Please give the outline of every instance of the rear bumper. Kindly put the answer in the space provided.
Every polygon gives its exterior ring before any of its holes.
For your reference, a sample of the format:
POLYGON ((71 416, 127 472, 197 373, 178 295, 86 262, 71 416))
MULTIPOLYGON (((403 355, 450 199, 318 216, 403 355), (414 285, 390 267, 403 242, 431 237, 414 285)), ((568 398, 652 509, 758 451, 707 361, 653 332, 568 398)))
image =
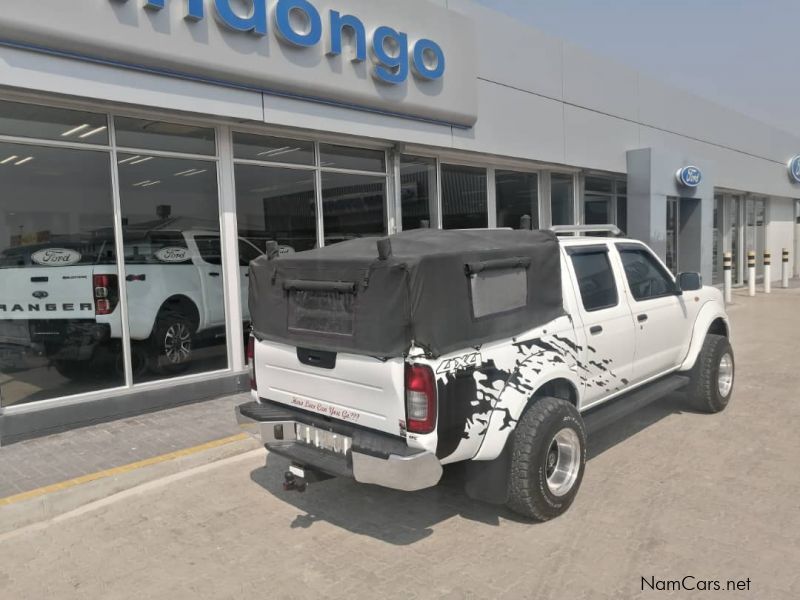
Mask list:
POLYGON ((414 491, 434 486, 439 482, 443 468, 434 454, 408 448, 405 441, 385 434, 362 430, 284 407, 267 401, 243 404, 236 408, 236 417, 241 428, 262 441, 270 452, 286 457, 294 462, 332 475, 352 478, 359 482, 405 491, 414 491), (296 428, 298 424, 311 425, 349 437, 353 441, 346 455, 335 454, 304 443, 296 437, 296 428))

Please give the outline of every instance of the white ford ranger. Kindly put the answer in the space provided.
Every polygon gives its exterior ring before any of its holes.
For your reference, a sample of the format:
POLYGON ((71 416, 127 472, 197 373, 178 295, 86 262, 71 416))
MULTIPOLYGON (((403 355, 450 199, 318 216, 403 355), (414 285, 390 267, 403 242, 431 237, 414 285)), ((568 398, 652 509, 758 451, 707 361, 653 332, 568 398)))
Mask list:
POLYGON ((504 504, 526 517, 542 521, 560 515, 570 506, 581 484, 586 458, 586 433, 681 388, 700 411, 717 412, 726 408, 733 389, 734 357, 729 340, 730 330, 721 292, 702 285, 699 274, 686 272, 675 279, 655 254, 642 242, 612 237, 558 237, 551 231, 439 231, 421 230, 379 239, 364 239, 272 260, 262 257, 251 265, 250 307, 254 334, 249 348, 253 401, 236 408, 240 426, 259 436, 270 452, 291 460, 284 488, 304 490, 307 483, 338 475, 407 492, 437 485, 444 465, 466 461, 466 491, 473 498, 504 504))
MULTIPOLYGON (((122 337, 122 319, 119 304, 119 287, 113 238, 106 230, 82 236, 33 245, 9 248, 0 255, 0 344, 5 355, 30 352, 50 358, 53 365, 63 376, 75 379, 92 376, 97 370, 97 360, 104 361, 107 347, 117 358, 117 368, 121 369, 120 341, 122 337)), ((158 224, 127 227, 125 231, 126 284, 129 308, 129 324, 135 372, 150 370, 159 373, 180 371, 190 365, 197 341, 225 334, 225 325, 220 240, 219 232, 197 229, 177 229, 165 221, 158 224)), ((246 240, 239 239, 242 296, 247 297, 248 263, 263 253, 246 240)))

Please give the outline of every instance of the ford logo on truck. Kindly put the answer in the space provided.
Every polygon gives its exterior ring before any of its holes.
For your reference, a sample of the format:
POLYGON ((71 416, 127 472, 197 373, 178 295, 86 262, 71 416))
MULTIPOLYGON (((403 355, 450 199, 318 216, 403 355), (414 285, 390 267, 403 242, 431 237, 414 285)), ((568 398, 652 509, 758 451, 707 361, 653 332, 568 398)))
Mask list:
POLYGON ((80 262, 82 258, 82 254, 74 250, 62 248, 48 248, 36 252, 31 255, 31 261, 36 264, 46 266, 70 266, 80 262))
POLYGON ((155 258, 161 262, 168 263, 181 263, 189 260, 189 254, 188 249, 177 247, 167 247, 158 251, 154 254, 155 258))

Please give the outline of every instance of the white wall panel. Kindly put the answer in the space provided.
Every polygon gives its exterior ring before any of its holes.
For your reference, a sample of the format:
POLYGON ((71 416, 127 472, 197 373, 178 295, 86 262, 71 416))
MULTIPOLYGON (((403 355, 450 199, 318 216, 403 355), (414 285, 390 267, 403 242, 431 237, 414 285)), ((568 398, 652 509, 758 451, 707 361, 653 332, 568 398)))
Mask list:
POLYGON ((478 77, 552 98, 561 100, 563 87, 562 50, 563 42, 536 29, 524 25, 513 19, 468 0, 448 0, 448 7, 473 19, 476 24, 477 44, 478 48, 477 57, 478 77))
POLYGON ((484 108, 481 118, 472 130, 453 130, 453 148, 526 159, 560 163, 565 163, 563 117, 563 103, 540 96, 481 81, 479 85, 479 106, 484 108))
POLYGON ((227 88, 157 75, 126 70, 4 47, 0 47, 0 84, 28 91, 39 91, 90 98, 97 100, 121 103, 145 107, 156 107, 168 110, 184 111, 241 120, 260 120, 264 117, 260 93, 227 88))
POLYGON ((639 112, 638 73, 634 70, 598 57, 572 44, 564 43, 564 100, 569 103, 634 121, 638 120, 639 112))
POLYGON ((572 165, 578 165, 589 168, 623 173, 627 171, 626 158, 626 151, 641 148, 639 137, 639 126, 635 123, 588 110, 567 105, 565 109, 565 163, 572 165))

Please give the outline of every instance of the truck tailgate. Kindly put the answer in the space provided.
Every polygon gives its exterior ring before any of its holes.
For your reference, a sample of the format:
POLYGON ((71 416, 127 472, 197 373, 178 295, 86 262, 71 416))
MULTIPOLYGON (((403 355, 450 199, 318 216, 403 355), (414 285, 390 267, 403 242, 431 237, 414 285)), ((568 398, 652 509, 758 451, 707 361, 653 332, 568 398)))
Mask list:
POLYGON ((256 376, 259 396, 277 402, 391 434, 400 436, 405 421, 404 376, 405 364, 402 358, 386 360, 370 357, 339 353, 331 368, 302 363, 297 347, 267 342, 257 342, 255 348, 256 376))
POLYGON ((28 320, 39 319, 79 319, 94 318, 94 303, 92 281, 93 267, 80 265, 71 267, 46 267, 6 268, 2 269, 3 290, 0 294, 0 319, 28 320))

